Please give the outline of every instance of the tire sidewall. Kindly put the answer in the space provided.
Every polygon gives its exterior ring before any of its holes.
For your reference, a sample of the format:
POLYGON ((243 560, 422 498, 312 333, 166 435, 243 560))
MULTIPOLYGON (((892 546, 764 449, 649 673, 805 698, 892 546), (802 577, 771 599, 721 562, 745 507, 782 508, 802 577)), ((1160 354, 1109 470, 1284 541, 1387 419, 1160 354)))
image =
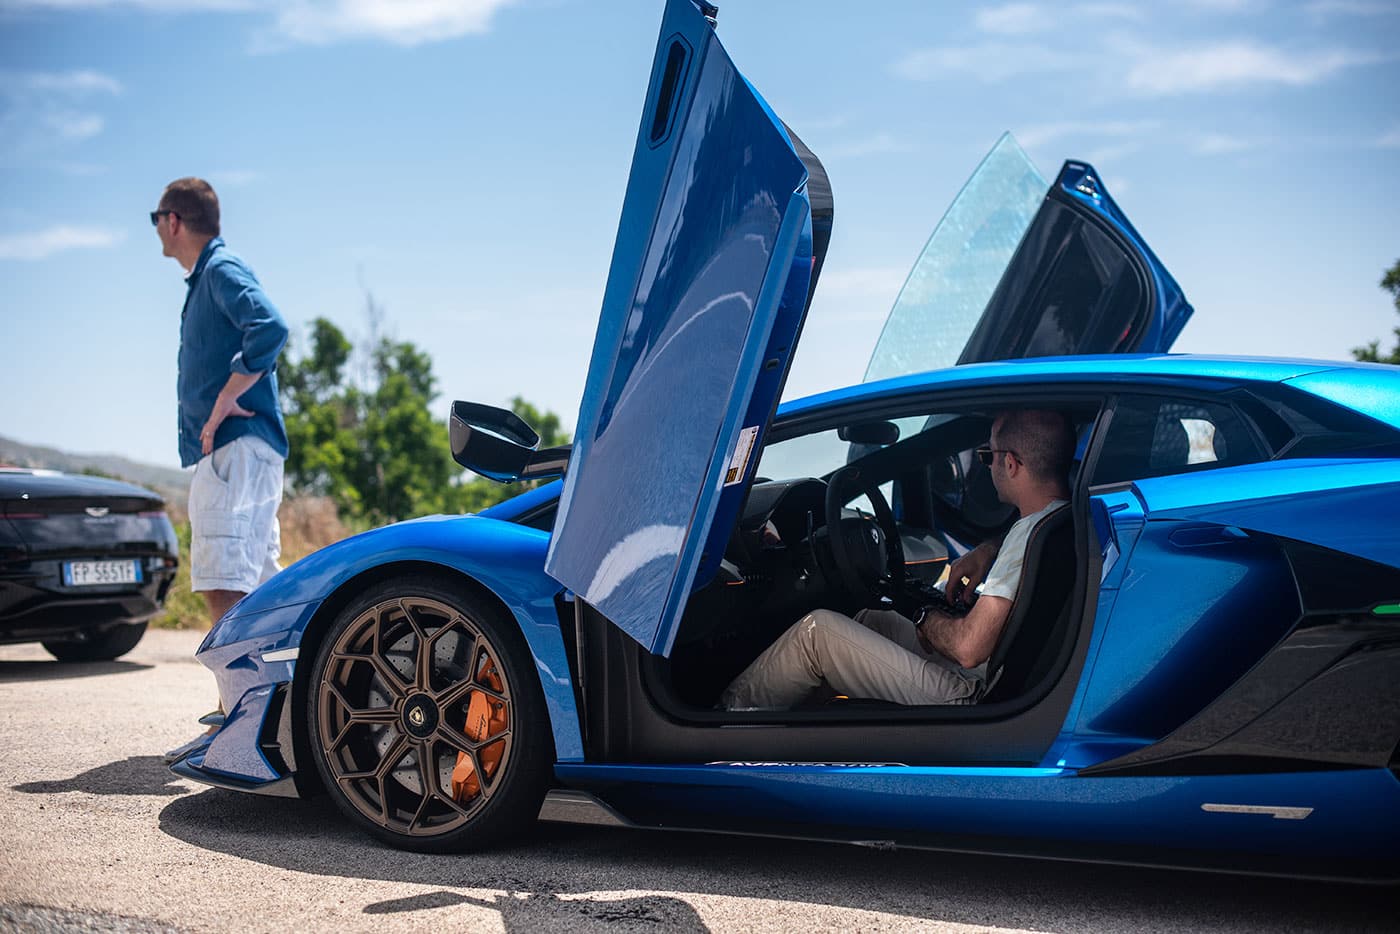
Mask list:
POLYGON ((118 658, 135 648, 144 635, 148 624, 143 622, 119 623, 99 632, 86 641, 64 640, 42 641, 42 646, 61 662, 72 663, 110 661, 118 658))

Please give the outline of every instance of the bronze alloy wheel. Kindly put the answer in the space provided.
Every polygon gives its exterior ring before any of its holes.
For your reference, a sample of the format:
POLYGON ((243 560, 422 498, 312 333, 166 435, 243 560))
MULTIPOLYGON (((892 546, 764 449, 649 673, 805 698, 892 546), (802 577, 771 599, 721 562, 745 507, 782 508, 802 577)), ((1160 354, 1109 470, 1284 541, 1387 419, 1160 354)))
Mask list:
POLYGON ((318 661, 312 722, 322 774, 338 799, 379 836, 395 844, 413 846, 412 838, 442 838, 463 830, 486 811, 509 779, 519 734, 517 693, 524 687, 514 682, 497 636, 443 594, 406 593, 351 607, 332 631, 318 661))

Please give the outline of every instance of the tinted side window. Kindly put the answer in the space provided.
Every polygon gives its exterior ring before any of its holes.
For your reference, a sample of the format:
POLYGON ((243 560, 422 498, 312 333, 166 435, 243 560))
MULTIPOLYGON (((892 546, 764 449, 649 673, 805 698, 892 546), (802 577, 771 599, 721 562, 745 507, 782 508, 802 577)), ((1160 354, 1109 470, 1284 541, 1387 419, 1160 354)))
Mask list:
POLYGON ((1117 401, 1104 446, 1094 470, 1093 485, 1106 484, 1195 471, 1259 461, 1265 457, 1245 422, 1227 405, 1164 397, 1124 395, 1117 401))

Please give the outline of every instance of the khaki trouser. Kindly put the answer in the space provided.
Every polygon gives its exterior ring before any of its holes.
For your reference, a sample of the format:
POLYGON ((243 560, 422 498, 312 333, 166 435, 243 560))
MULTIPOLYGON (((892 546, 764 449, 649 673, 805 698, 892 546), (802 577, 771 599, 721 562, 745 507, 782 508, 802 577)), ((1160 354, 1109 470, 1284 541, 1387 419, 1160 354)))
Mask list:
POLYGON ((879 699, 905 705, 972 704, 979 697, 984 684, 981 672, 963 669, 936 653, 928 653, 920 646, 913 623, 894 611, 861 610, 855 620, 832 610, 815 610, 793 625, 726 688, 720 700, 724 709, 787 709, 800 703, 823 684, 848 697, 879 699))

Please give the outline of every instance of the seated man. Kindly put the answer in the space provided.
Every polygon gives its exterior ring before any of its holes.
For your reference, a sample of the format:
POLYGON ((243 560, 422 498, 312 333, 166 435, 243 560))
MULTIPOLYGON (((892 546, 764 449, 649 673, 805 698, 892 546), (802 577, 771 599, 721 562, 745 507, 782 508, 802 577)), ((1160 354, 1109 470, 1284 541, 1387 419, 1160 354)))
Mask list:
POLYGON ((988 688, 986 666, 1010 614, 1019 583, 1028 537, 1038 522, 1070 500, 1068 473, 1075 447, 1074 429, 1062 414, 1039 409, 1002 412, 993 423, 989 446, 977 454, 988 465, 1000 500, 1016 507, 1019 517, 1000 545, 987 541, 951 564, 946 595, 954 603, 983 583, 981 595, 966 616, 953 616, 929 609, 917 625, 894 611, 862 610, 854 620, 831 610, 816 610, 796 622, 725 689, 719 705, 725 709, 785 709, 804 701, 814 689, 824 686, 846 696, 879 699, 906 705, 975 704, 988 688))

